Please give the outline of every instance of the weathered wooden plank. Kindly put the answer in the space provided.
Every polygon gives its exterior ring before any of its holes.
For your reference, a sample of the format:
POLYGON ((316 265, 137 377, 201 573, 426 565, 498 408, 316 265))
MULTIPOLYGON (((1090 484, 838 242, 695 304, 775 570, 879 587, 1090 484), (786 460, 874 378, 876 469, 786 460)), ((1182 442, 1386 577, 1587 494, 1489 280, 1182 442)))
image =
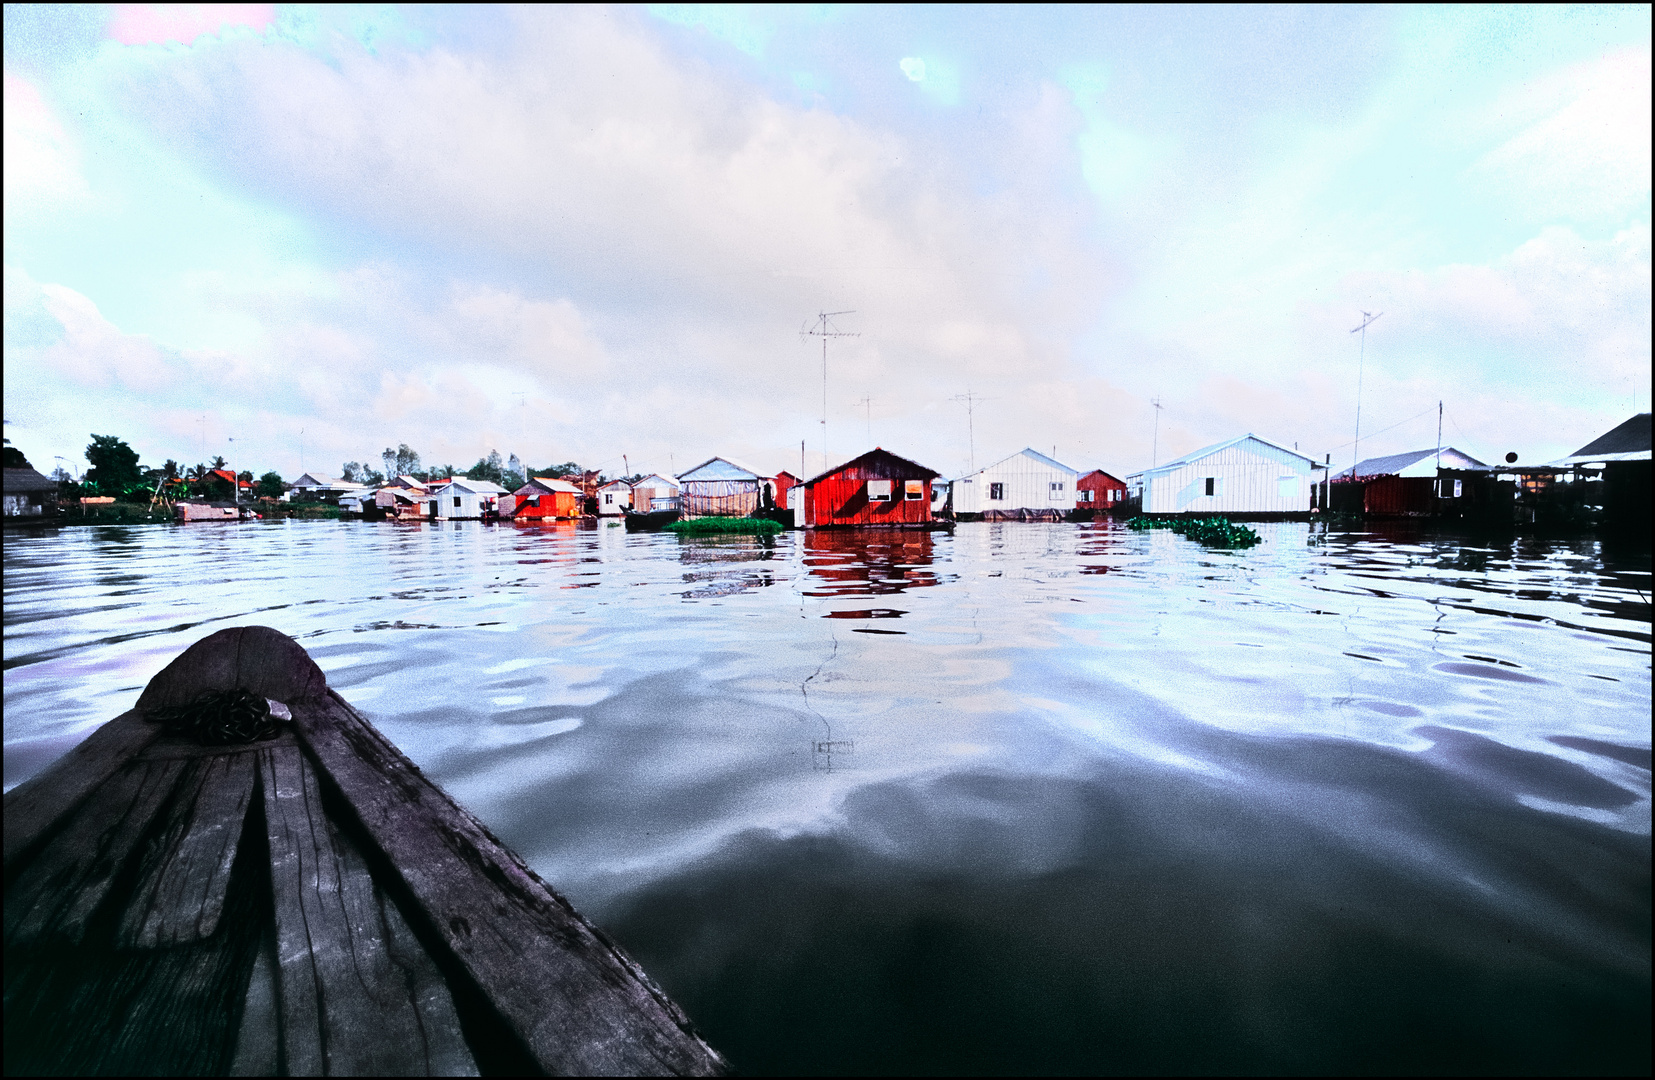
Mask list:
POLYGON ((267 626, 231 627, 205 637, 187 649, 149 682, 137 702, 140 711, 186 704, 205 691, 244 689, 281 703, 325 693, 326 677, 297 641, 267 626))
POLYGON ((64 816, 111 777, 160 734, 159 726, 146 723, 136 710, 131 710, 100 726, 55 763, 3 796, 4 869, 9 878, 20 856, 32 852, 64 816))
POLYGON ((213 756, 193 761, 174 801, 169 825, 151 845, 117 935, 117 946, 147 948, 186 943, 211 936, 217 929, 247 810, 255 790, 256 752, 248 747, 238 754, 213 756))
POLYGON ((607 939, 503 846, 483 826, 427 780, 396 748, 334 693, 325 698, 291 703, 298 733, 398 874, 429 925, 442 937, 465 972, 546 1071, 553 1074, 707 1075, 727 1069, 720 1056, 696 1035, 687 1017, 617 945, 607 939))
POLYGON ((277 975, 273 941, 267 933, 260 943, 247 988, 233 1059, 228 1073, 233 1076, 281 1076, 280 1045, 277 994, 277 975))
POLYGON ((49 932, 80 941, 87 923, 134 852, 159 811, 173 791, 186 765, 182 761, 132 762, 105 783, 73 812, 70 818, 23 868, 6 892, 4 919, 7 945, 25 945, 49 932))
POLYGON ((442 977, 374 881, 360 852, 327 818, 316 774, 297 748, 275 748, 259 752, 270 861, 284 1069, 290 1074, 385 1075, 477 1074, 442 977))

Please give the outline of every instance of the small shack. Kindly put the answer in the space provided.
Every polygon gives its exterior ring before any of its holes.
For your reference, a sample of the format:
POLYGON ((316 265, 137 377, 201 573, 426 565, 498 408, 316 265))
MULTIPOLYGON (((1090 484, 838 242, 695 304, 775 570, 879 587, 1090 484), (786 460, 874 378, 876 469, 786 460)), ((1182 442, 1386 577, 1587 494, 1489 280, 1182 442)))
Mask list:
POLYGON ((597 490, 598 516, 623 516, 632 506, 632 485, 625 481, 617 480, 601 486, 597 490))
POLYGON ((305 472, 290 486, 289 497, 291 501, 313 501, 337 503, 342 496, 365 491, 368 485, 336 479, 305 472))
POLYGON ((648 513, 678 510, 680 488, 678 483, 672 479, 658 474, 651 474, 636 482, 632 487, 632 509, 637 513, 648 513))
POLYGON ((1310 457, 1249 434, 1197 450, 1167 463, 1126 477, 1131 500, 1143 515, 1222 515, 1234 518, 1273 519, 1282 520, 1309 516, 1313 474, 1318 465, 1310 457))
POLYGON ((1128 488, 1125 482, 1098 468, 1076 480, 1076 511, 1105 514, 1113 511, 1126 500, 1128 488))
POLYGON ((715 457, 678 476, 681 519, 715 516, 746 517, 761 508, 761 487, 767 479, 753 470, 722 457, 715 457))
POLYGON ((529 481, 512 493, 514 500, 511 515, 514 520, 552 520, 577 518, 581 515, 582 489, 574 484, 562 479, 550 477, 531 477, 529 481))
POLYGON ((375 493, 373 502, 377 509, 387 517, 398 519, 416 519, 426 516, 430 503, 428 498, 429 488, 425 483, 410 475, 402 475, 395 478, 375 493))
POLYGON ((24 517, 44 517, 56 508, 58 483, 31 468, 4 468, 3 489, 3 512, 5 518, 24 517))
POLYGON ((497 511, 499 498, 509 493, 494 482, 455 477, 430 493, 427 500, 432 504, 432 518, 444 520, 475 520, 497 511))
POLYGON ((769 495, 772 506, 779 509, 790 508, 789 492, 801 482, 801 478, 784 470, 769 479, 769 495))
POLYGON ((1450 446, 1367 459, 1332 476, 1331 508, 1379 517, 1407 517, 1456 516, 1445 503, 1470 497, 1467 482, 1470 473, 1487 474, 1490 466, 1450 446))
POLYGON ((940 474, 906 458, 877 448, 803 483, 803 525, 808 528, 839 527, 928 527, 933 521, 930 484, 940 474))
POLYGON ((1078 471, 1030 448, 1026 449, 952 482, 953 508, 956 515, 967 517, 980 516, 986 520, 1058 520, 1075 508, 1078 471))

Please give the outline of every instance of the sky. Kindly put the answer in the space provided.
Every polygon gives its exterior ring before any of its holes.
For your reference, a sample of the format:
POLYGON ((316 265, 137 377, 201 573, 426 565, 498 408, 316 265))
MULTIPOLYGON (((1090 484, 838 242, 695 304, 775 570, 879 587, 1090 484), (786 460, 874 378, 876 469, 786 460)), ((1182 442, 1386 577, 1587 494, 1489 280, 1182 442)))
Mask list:
POLYGON ((811 474, 879 445, 954 477, 1030 446, 1075 467, 1124 474, 1245 432, 1343 464, 1362 458, 1436 445, 1440 400, 1443 440, 1485 461, 1555 459, 1650 405, 1651 33, 1649 8, 784 7, 482 8, 6 5, 4 13, 4 410, 6 435, 39 469, 80 468, 91 433, 124 437, 149 465, 227 457, 236 468, 329 474, 405 442, 429 465, 469 466, 492 449, 538 466, 573 460, 608 472, 681 472, 713 456, 811 474), (819 313, 831 318, 825 379, 819 313))

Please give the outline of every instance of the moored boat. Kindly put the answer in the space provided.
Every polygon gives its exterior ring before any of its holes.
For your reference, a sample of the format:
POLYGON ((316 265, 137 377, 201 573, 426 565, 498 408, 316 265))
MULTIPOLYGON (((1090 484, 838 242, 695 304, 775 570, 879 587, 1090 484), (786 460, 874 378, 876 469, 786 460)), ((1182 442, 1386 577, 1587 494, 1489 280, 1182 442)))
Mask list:
POLYGON ((134 709, 105 724, 52 767, 4 796, 5 1069, 7 1073, 314 1075, 538 1073, 704 1075, 723 1073, 726 1064, 639 966, 429 780, 336 692, 298 643, 269 627, 222 630, 194 644, 151 680, 134 709))

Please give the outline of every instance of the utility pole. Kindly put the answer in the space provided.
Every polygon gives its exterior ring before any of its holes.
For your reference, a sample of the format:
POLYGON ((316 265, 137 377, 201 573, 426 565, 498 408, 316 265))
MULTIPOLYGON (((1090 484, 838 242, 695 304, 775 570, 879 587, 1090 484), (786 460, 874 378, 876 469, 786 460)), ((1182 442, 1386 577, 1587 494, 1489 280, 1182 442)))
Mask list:
POLYGON ((974 452, 974 404, 988 399, 975 395, 969 388, 964 395, 956 395, 952 400, 965 403, 968 411, 968 443, 970 467, 969 472, 975 473, 974 452))
POLYGON ((867 444, 871 449, 873 445, 871 435, 871 406, 874 401, 870 396, 866 396, 855 404, 865 407, 865 418, 867 433, 867 444))
POLYGON ((829 313, 820 311, 815 325, 807 324, 801 330, 801 337, 816 336, 822 339, 822 416, 821 420, 824 462, 824 471, 828 466, 828 430, 827 426, 828 408, 827 350, 829 338, 842 337, 856 337, 860 334, 840 331, 831 324, 831 319, 838 316, 855 313, 853 309, 829 313))
POLYGON ((1360 420, 1363 368, 1365 357, 1365 331, 1368 325, 1377 320, 1384 313, 1370 314, 1364 310, 1362 323, 1356 328, 1351 329, 1351 333, 1361 333, 1361 342, 1359 349, 1359 371, 1356 413, 1355 439, 1353 451, 1353 459, 1352 480, 1358 479, 1356 466, 1359 464, 1360 420))
POLYGON ((305 429, 301 427, 299 434, 299 453, 301 469, 301 473, 305 472, 304 459, 304 450, 303 437, 305 429))
MULTIPOLYGON (((233 463, 230 463, 231 480, 233 496, 233 502, 239 507, 239 475, 233 463)), ((228 437, 229 443, 233 444, 237 440, 233 437, 228 437)), ((233 455, 234 449, 232 444, 231 448, 233 455)))
POLYGON ((1163 408, 1158 397, 1152 399, 1151 403, 1154 409, 1154 429, 1152 439, 1152 469, 1158 465, 1158 427, 1159 415, 1163 408))

